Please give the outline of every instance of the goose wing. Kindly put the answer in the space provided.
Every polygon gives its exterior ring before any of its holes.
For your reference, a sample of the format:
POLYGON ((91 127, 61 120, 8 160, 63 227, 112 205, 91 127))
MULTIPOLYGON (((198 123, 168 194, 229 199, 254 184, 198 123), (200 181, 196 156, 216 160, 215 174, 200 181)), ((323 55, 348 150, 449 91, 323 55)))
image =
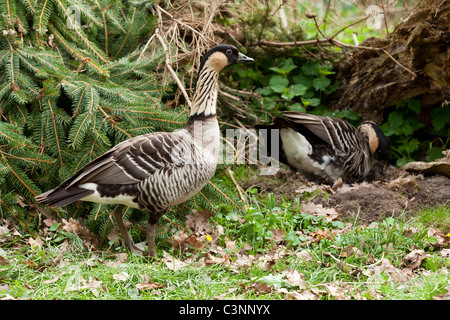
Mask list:
POLYGON ((184 141, 186 138, 181 132, 166 133, 160 132, 135 137, 120 143, 106 153, 85 166, 73 176, 67 180, 64 184, 66 188, 85 183, 108 184, 131 184, 140 182, 164 167, 181 166, 182 162, 179 157, 175 156, 183 152, 184 141))
POLYGON ((336 150, 339 150, 347 153, 354 149, 354 146, 358 144, 358 133, 357 129, 345 121, 341 119, 314 115, 298 112, 287 111, 284 114, 289 121, 294 125, 300 125, 331 146, 336 150))

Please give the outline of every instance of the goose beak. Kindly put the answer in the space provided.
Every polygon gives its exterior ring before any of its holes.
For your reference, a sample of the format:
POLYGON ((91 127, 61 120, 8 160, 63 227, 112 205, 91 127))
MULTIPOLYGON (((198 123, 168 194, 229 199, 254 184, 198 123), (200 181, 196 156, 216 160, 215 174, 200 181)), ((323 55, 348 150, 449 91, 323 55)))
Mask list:
POLYGON ((248 57, 245 55, 241 53, 239 53, 238 60, 236 60, 240 63, 243 62, 252 62, 255 60, 252 58, 248 57))

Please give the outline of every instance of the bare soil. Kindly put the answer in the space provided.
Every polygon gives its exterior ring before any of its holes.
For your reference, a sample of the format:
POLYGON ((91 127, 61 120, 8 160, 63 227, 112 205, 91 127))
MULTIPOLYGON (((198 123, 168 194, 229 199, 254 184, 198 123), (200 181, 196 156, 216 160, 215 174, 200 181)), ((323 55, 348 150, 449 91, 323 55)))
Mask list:
POLYGON ((403 213, 407 215, 414 215, 422 208, 430 206, 440 206, 444 204, 450 204, 450 178, 440 175, 424 176, 420 174, 411 174, 406 171, 390 168, 389 172, 379 180, 371 183, 365 183, 350 185, 344 185, 334 190, 329 186, 310 183, 299 174, 289 170, 281 170, 274 176, 264 176, 254 175, 242 185, 244 189, 257 188, 260 196, 263 197, 272 192, 278 199, 293 199, 297 197, 303 202, 311 202, 322 205, 327 208, 334 208, 341 216, 342 220, 353 220, 357 214, 359 220, 364 223, 376 222, 386 217, 396 217, 403 213))

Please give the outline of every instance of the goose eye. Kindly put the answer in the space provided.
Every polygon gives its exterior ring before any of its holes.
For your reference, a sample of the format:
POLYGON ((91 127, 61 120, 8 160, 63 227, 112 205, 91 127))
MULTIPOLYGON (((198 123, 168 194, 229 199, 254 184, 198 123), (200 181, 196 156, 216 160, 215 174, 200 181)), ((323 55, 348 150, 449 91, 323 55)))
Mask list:
POLYGON ((232 54, 232 50, 231 49, 227 49, 226 53, 227 55, 231 55, 232 54))

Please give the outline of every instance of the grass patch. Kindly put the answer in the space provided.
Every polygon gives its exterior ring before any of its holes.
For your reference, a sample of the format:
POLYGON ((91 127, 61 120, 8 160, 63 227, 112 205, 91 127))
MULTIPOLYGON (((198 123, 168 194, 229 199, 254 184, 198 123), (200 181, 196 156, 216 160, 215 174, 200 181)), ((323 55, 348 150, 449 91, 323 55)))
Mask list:
POLYGON ((246 213, 220 212, 208 219, 212 234, 217 230, 222 230, 219 236, 202 247, 190 246, 183 250, 162 243, 158 250, 159 259, 151 262, 146 258, 128 254, 119 247, 112 247, 108 250, 97 250, 78 235, 53 226, 37 235, 18 235, 10 225, 10 233, 3 233, 0 245, 0 299, 127 299, 203 300, 218 299, 332 299, 432 299, 437 295, 445 293, 450 280, 448 272, 450 259, 441 252, 444 247, 437 247, 438 236, 429 234, 430 228, 448 228, 448 206, 424 209, 413 220, 405 217, 389 218, 366 227, 338 221, 328 221, 325 217, 305 214, 299 201, 277 201, 273 195, 264 200, 253 197, 246 213), (414 250, 422 250, 426 256, 417 266, 408 271, 405 257, 414 250), (174 271, 166 257, 185 263, 183 267, 174 271), (166 252, 163 256, 162 247, 166 252))

